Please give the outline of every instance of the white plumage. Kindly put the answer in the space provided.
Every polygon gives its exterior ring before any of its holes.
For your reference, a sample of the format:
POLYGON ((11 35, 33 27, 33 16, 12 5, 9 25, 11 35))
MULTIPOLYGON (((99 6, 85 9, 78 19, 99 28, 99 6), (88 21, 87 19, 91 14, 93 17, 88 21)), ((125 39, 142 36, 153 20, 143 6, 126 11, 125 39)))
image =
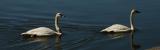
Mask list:
POLYGON ((103 32, 126 32, 132 30, 128 27, 120 24, 115 24, 111 26, 100 31, 103 32))
POLYGON ((131 27, 130 28, 126 26, 119 24, 114 24, 111 26, 100 31, 103 32, 116 32, 114 33, 119 32, 127 32, 132 30, 136 30, 134 28, 133 21, 133 17, 134 15, 135 17, 136 13, 140 13, 134 9, 132 9, 130 16, 130 25, 131 27))
POLYGON ((37 27, 39 28, 32 29, 26 32, 21 34, 22 35, 30 35, 43 36, 47 36, 54 35, 56 32, 53 30, 49 28, 45 27, 37 27))
POLYGON ((45 27, 41 27, 35 28, 21 34, 22 35, 30 35, 31 37, 36 36, 46 36, 55 35, 53 34, 61 35, 63 33, 60 32, 60 28, 58 24, 58 22, 60 19, 60 17, 64 16, 60 13, 57 13, 55 17, 55 27, 56 31, 53 30, 49 28, 45 27))

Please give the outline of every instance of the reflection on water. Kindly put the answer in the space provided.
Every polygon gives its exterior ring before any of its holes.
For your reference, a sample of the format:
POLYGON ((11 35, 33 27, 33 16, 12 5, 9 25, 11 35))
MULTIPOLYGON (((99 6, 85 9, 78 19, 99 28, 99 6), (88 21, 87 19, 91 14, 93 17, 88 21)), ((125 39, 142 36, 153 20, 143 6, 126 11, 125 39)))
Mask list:
POLYGON ((50 47, 49 44, 50 44, 49 41, 49 37, 33 37, 31 38, 25 37, 22 38, 28 42, 26 42, 14 44, 7 46, 6 46, 2 48, 6 48, 19 47, 29 45, 35 46, 32 44, 37 44, 37 47, 33 47, 33 48, 29 50, 41 50, 46 49, 50 47))
MULTIPOLYGON (((41 37, 29 38, 26 40, 37 42, 39 43, 39 47, 32 49, 35 50, 43 50, 56 48, 54 49, 58 50, 62 50, 61 41, 61 36, 55 36, 54 38, 56 39, 51 39, 56 41, 49 42, 49 38, 51 37, 41 37), (51 45, 51 44, 55 42, 55 44, 51 45)), ((54 37, 52 37, 52 38, 53 38, 54 37)))
POLYGON ((33 41, 36 43, 38 43, 38 44, 37 48, 32 49, 34 50, 42 50, 47 49, 51 46, 48 44, 52 44, 50 43, 49 42, 49 37, 35 37, 31 38, 24 38, 30 42, 33 41))
POLYGON ((131 45, 131 49, 133 50, 136 50, 140 48, 140 45, 136 43, 136 41, 134 39, 134 31, 131 31, 130 35, 131 39, 130 38, 131 42, 130 40, 131 45))
POLYGON ((55 41, 55 46, 56 50, 62 50, 61 41, 61 36, 56 36, 55 41))
POLYGON ((121 38, 125 36, 125 33, 110 33, 106 35, 112 39, 116 39, 121 38))

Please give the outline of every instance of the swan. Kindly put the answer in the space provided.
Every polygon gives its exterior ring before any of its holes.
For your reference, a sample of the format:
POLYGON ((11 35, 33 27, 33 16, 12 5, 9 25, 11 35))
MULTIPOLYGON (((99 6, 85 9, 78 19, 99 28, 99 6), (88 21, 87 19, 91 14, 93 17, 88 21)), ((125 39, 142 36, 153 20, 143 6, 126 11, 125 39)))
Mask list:
POLYGON ((55 27, 56 31, 53 30, 49 28, 45 27, 41 27, 35 28, 21 34, 22 35, 30 35, 30 37, 37 36, 45 36, 56 35, 54 34, 59 35, 61 35, 62 34, 59 26, 59 21, 60 19, 63 15, 61 13, 57 13, 55 17, 55 27))
POLYGON ((137 13, 141 13, 140 12, 134 9, 132 9, 130 15, 130 28, 124 25, 118 24, 114 24, 111 26, 100 31, 101 32, 116 32, 114 33, 119 32, 126 32, 135 30, 135 28, 133 24, 133 15, 134 17, 137 13))

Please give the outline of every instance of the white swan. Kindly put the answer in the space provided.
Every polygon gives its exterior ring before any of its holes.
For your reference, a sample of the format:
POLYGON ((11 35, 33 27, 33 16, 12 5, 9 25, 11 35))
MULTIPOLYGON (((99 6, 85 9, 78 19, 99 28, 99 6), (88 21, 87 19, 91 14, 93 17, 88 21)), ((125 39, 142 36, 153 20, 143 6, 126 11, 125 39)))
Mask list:
POLYGON ((55 17, 55 27, 56 31, 53 30, 49 28, 45 27, 41 27, 35 28, 21 34, 22 35, 30 35, 31 37, 36 36, 46 36, 55 35, 53 34, 61 35, 62 34, 60 28, 58 24, 59 24, 59 21, 60 19, 63 15, 61 13, 57 13, 55 17))
POLYGON ((120 24, 114 24, 111 26, 100 31, 103 32, 116 32, 114 33, 119 32, 127 32, 133 30, 135 30, 133 23, 133 16, 137 15, 136 14, 136 13, 140 13, 134 9, 132 9, 130 16, 130 24, 131 28, 128 27, 120 24))

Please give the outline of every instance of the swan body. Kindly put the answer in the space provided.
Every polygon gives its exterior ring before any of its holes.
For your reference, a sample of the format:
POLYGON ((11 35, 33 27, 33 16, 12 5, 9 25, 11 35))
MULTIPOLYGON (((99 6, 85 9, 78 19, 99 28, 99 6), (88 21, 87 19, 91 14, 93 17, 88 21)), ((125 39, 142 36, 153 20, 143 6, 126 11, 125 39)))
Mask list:
POLYGON ((64 16, 60 13, 57 13, 55 17, 55 27, 56 31, 53 30, 49 28, 45 27, 41 27, 35 28, 21 34, 22 35, 30 35, 31 37, 36 36, 50 36, 56 34, 57 35, 61 35, 62 34, 60 30, 60 28, 58 24, 60 23, 58 23, 60 19, 60 17, 64 16))
POLYGON ((130 25, 131 27, 130 28, 124 25, 118 24, 114 24, 111 26, 100 31, 101 32, 116 32, 114 33, 119 32, 126 32, 130 31, 135 30, 133 23, 133 16, 137 15, 136 14, 136 13, 140 13, 134 9, 132 9, 130 16, 130 25))
POLYGON ((26 32, 21 34, 22 35, 30 35, 43 36, 48 36, 56 34, 57 33, 53 30, 49 28, 45 27, 37 27, 39 28, 35 28, 30 30, 26 32))
POLYGON ((103 32, 126 32, 132 30, 128 27, 120 24, 115 24, 111 26, 100 31, 103 32))

